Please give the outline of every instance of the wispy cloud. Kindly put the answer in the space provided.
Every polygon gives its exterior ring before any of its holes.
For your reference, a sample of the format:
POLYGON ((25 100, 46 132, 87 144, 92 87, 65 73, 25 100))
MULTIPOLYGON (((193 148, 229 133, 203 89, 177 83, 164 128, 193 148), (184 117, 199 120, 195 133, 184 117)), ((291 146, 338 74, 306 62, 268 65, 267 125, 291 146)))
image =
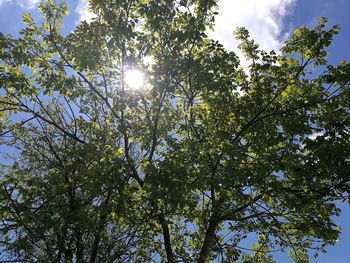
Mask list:
POLYGON ((0 6, 4 4, 14 4, 19 6, 24 9, 32 9, 42 0, 0 0, 0 6))
POLYGON ((78 19, 76 20, 76 24, 77 24, 82 21, 84 21, 91 22, 92 20, 95 16, 96 15, 89 11, 88 4, 88 0, 78 0, 77 7, 76 5, 75 11, 78 15, 78 19))
POLYGON ((273 50, 278 51, 286 37, 283 33, 284 29, 284 18, 292 12, 296 0, 219 0, 219 14, 216 18, 216 22, 215 32, 207 32, 210 37, 220 41, 227 49, 237 51, 237 45, 238 45, 233 36, 233 31, 238 27, 246 27, 249 31, 252 38, 265 50, 273 50))
POLYGON ((13 0, 0 0, 0 6, 5 3, 11 2, 13 0))

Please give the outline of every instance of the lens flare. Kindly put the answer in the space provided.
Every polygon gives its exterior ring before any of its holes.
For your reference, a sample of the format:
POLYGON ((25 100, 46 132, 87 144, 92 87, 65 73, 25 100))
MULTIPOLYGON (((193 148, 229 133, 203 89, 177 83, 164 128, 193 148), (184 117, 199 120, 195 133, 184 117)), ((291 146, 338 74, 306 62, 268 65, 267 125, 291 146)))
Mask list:
POLYGON ((144 87, 145 81, 145 77, 144 73, 140 71, 135 69, 130 69, 132 70, 127 70, 125 73, 124 80, 127 86, 127 88, 132 89, 140 89, 144 87))

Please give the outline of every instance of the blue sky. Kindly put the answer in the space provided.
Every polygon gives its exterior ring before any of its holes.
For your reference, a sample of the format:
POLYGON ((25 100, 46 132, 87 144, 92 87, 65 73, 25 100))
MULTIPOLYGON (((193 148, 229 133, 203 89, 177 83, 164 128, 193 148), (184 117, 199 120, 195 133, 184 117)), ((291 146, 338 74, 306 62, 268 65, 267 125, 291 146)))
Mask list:
MULTIPOLYGON (((215 32, 208 32, 209 35, 223 43, 228 49, 236 50, 237 43, 234 41, 232 33, 235 27, 240 26, 244 26, 248 28, 252 37, 260 43, 262 48, 269 50, 273 49, 277 51, 283 42, 294 29, 302 25, 313 26, 317 24, 317 19, 321 16, 329 18, 329 25, 340 24, 341 28, 341 33, 336 37, 333 45, 329 49, 329 55, 328 59, 331 64, 337 64, 342 60, 350 61, 350 26, 348 14, 350 10, 350 0, 219 0, 220 14, 216 19, 217 23, 215 32)), ((22 12, 31 12, 38 22, 42 19, 36 9, 37 4, 41 0, 0 0, 0 31, 4 33, 10 33, 16 35, 19 29, 23 27, 21 20, 22 12)), ((340 205, 343 209, 343 215, 335 220, 341 225, 343 232, 341 238, 335 247, 328 248, 328 254, 323 254, 311 261, 317 263, 345 263, 350 262, 350 205, 340 205)), ((84 0, 69 0, 67 2, 71 10, 71 15, 65 19, 65 26, 64 30, 67 34, 74 29, 79 20, 91 17, 85 7, 84 0)), ((282 256, 278 256, 278 262, 286 263, 291 261, 282 256)))

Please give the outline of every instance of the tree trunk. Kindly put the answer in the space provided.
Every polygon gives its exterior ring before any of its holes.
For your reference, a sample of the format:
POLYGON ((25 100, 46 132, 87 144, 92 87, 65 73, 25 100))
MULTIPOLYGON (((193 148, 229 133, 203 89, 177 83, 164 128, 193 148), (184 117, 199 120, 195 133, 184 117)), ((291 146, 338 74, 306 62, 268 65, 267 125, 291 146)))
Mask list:
POLYGON ((172 263, 175 262, 174 259, 174 255, 172 249, 170 237, 170 233, 167 221, 165 218, 164 214, 160 214, 158 217, 160 223, 162 227, 163 232, 164 242, 167 258, 168 263, 172 263))
POLYGON ((215 232, 219 222, 215 216, 213 215, 212 215, 209 221, 209 224, 207 229, 202 247, 198 258, 197 263, 204 263, 206 262, 210 252, 211 246, 215 236, 215 232))

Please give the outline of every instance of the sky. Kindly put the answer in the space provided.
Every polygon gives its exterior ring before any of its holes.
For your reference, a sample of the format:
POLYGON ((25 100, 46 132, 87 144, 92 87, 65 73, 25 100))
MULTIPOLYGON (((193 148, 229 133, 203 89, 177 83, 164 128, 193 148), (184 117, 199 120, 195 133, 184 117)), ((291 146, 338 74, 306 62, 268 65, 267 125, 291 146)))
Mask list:
MULTIPOLYGON (((350 23, 348 15, 350 8, 350 0, 219 0, 219 14, 216 18, 216 27, 214 32, 207 31, 210 37, 220 41, 228 49, 237 51, 237 44, 233 37, 233 32, 236 27, 243 26, 248 29, 252 37, 260 45, 262 49, 269 51, 274 50, 278 52, 283 43, 292 33, 297 28, 302 25, 311 27, 316 25, 319 17, 323 16, 329 18, 329 25, 339 24, 341 27, 340 35, 336 36, 334 43, 328 50, 328 61, 332 64, 339 64, 341 60, 350 61, 350 23)), ((19 30, 23 28, 22 17, 23 12, 30 12, 37 21, 43 21, 36 8, 40 0, 0 0, 0 32, 17 35, 19 30)), ((328 253, 320 255, 317 259, 313 259, 312 262, 319 263, 348 263, 350 256, 350 205, 339 204, 343 210, 343 215, 335 221, 341 225, 343 233, 336 246, 328 248, 328 253)), ((67 0, 71 13, 64 21, 65 25, 64 32, 67 33, 71 32, 81 19, 85 19, 89 20, 93 16, 88 12, 85 0, 67 0)), ((278 262, 285 263, 292 262, 285 257, 278 254, 277 259, 278 262)), ((243 66, 248 65, 243 60, 243 66)))

